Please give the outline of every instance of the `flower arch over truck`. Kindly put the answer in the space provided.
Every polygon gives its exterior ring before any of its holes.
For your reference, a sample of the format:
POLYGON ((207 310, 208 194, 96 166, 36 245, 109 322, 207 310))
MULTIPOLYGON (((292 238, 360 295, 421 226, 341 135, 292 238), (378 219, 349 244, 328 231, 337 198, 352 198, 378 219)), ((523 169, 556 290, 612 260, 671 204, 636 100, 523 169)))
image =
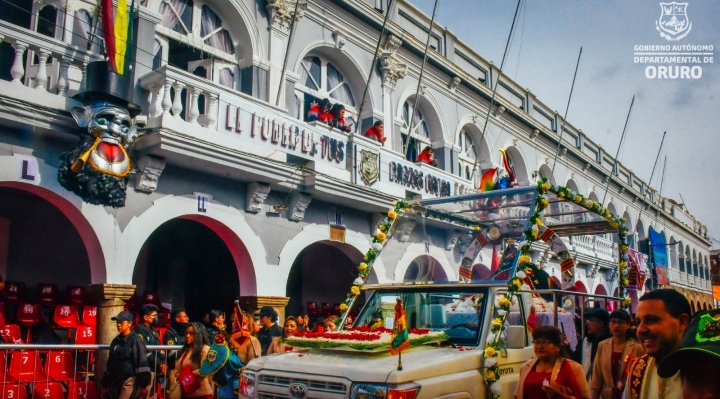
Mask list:
MULTIPOLYGON (((619 274, 618 295, 622 300, 622 305, 626 308, 631 300, 625 296, 628 282, 627 234, 629 229, 625 226, 626 220, 615 215, 598 203, 572 191, 567 187, 551 185, 545 177, 537 183, 533 214, 528 219, 528 224, 521 234, 524 240, 521 244, 515 273, 507 281, 507 295, 496 300, 496 316, 491 322, 491 332, 484 350, 485 381, 495 398, 499 397, 501 390, 499 369, 496 359, 498 352, 504 348, 504 343, 500 338, 505 328, 505 321, 510 309, 512 297, 522 289, 531 289, 532 280, 527 277, 540 268, 532 262, 529 254, 532 243, 543 239, 544 233, 550 230, 542 224, 542 212, 549 207, 548 193, 552 193, 563 202, 571 202, 601 217, 612 228, 617 230, 619 242, 619 259, 618 266, 619 274)), ((356 300, 375 260, 394 231, 395 223, 399 215, 410 210, 410 205, 404 201, 395 201, 393 209, 389 210, 386 218, 381 221, 373 236, 373 246, 366 253, 364 259, 358 266, 359 274, 345 300, 340 306, 343 321, 348 310, 356 300)), ((465 226, 480 232, 480 226, 469 224, 465 226)), ((487 232, 481 231, 479 236, 487 232)))

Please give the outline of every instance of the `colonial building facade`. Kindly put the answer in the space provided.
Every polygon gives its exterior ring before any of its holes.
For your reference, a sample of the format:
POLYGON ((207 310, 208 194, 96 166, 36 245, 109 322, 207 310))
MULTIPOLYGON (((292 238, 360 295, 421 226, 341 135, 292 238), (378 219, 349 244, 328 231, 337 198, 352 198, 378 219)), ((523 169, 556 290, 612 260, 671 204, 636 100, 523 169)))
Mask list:
MULTIPOLYGON (((481 173, 500 164, 500 149, 505 149, 521 186, 543 178, 583 194, 626 219, 633 247, 647 253, 650 228, 663 235, 668 248, 670 285, 686 294, 695 309, 713 307, 707 228, 673 200, 665 198, 578 129, 439 25, 430 28, 430 19, 404 0, 390 7, 382 0, 311 0, 298 3, 288 0, 146 0, 139 4, 135 23, 137 48, 130 48, 134 101, 144 109, 136 121, 142 133, 130 151, 134 161, 125 207, 114 209, 88 204, 61 188, 56 179, 60 155, 77 142, 77 126, 69 111, 80 104, 71 97, 83 89, 86 64, 102 59, 95 0, 4 1, 0 19, 0 276, 27 284, 88 285, 110 314, 136 290, 158 292, 167 307, 184 306, 196 318, 211 307, 228 307, 238 295, 249 306, 269 304, 294 314, 332 307, 344 298, 380 217, 396 198, 432 198, 476 192, 481 173), (353 127, 349 133, 304 120, 310 105, 325 98, 344 105, 353 127), (387 141, 383 146, 361 135, 376 120, 384 121, 387 141), (413 163, 424 146, 433 147, 439 166, 413 163), (431 47, 419 92, 418 81, 428 32, 431 47), (376 67, 371 68, 383 20, 388 11, 387 33, 381 39, 376 67), (552 166, 559 140, 561 149, 554 172, 552 166), (496 104, 487 112, 496 83, 496 104)), ((378 282, 456 280, 464 241, 452 232, 406 226, 396 237, 402 245, 378 259, 371 278, 378 282)), ((566 240, 577 263, 575 290, 610 295, 617 291, 616 238, 608 236, 573 236, 566 240)), ((559 278, 558 261, 539 248, 535 255, 553 277, 559 278)))

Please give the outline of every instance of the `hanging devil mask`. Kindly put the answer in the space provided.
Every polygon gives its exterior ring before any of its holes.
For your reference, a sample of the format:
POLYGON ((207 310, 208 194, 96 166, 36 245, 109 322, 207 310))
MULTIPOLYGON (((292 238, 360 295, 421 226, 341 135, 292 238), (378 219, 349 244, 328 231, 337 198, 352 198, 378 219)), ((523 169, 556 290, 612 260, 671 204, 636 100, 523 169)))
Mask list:
POLYGON ((127 180, 131 170, 131 160, 127 150, 137 136, 137 131, 131 119, 140 112, 139 107, 126 100, 127 90, 127 79, 108 70, 106 61, 90 63, 87 69, 87 91, 73 97, 83 102, 83 107, 73 107, 72 114, 81 130, 79 146, 68 152, 62 153, 58 176, 58 180, 63 187, 79 196, 87 203, 121 208, 125 204, 127 180))

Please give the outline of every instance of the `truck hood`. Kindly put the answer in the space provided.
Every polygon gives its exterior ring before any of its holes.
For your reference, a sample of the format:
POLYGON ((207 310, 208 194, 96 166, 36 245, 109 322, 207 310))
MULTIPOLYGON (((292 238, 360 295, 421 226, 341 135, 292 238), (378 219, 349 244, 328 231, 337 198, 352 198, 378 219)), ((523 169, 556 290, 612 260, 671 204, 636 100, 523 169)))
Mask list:
POLYGON ((310 349, 257 358, 251 361, 247 368, 254 371, 280 371, 289 373, 312 374, 340 377, 353 381, 388 383, 392 384, 413 381, 480 368, 481 351, 473 348, 438 348, 427 345, 408 349, 402 352, 402 371, 398 371, 398 355, 393 356, 389 352, 369 353, 358 351, 345 351, 310 349))

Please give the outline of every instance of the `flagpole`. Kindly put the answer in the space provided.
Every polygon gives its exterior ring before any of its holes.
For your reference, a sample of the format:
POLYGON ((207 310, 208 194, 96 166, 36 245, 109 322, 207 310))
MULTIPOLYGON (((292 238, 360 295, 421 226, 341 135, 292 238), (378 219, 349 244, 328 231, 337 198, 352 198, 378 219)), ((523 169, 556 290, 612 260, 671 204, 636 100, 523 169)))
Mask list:
POLYGON ((398 365, 397 369, 398 371, 402 371, 403 369, 401 358, 401 355, 402 351, 400 350, 398 354, 398 365))

